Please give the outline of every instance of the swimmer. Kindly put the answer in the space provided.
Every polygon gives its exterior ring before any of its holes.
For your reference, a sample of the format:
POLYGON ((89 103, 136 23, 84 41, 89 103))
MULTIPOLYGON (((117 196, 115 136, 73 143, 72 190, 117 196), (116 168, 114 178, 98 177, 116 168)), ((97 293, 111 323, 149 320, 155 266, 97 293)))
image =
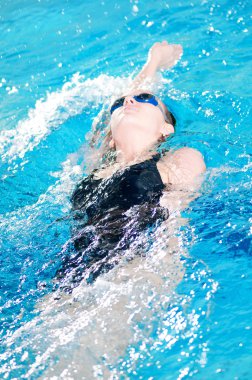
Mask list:
MULTIPOLYGON (((104 159, 107 165, 95 170, 78 184, 71 198, 75 222, 72 233, 72 241, 75 252, 65 258, 56 276, 60 283, 60 287, 70 292, 84 279, 90 284, 101 274, 107 272, 120 262, 121 258, 133 244, 135 252, 141 251, 141 232, 146 230, 152 226, 157 226, 168 219, 170 210, 162 199, 173 192, 194 188, 199 179, 206 170, 205 162, 200 152, 189 147, 183 147, 174 151, 159 153, 157 149, 160 144, 173 134, 176 122, 175 118, 165 104, 156 95, 145 88, 147 82, 155 82, 157 73, 161 70, 168 70, 177 62, 182 54, 182 46, 170 44, 165 41, 153 45, 149 51, 148 60, 126 93, 111 102, 109 128, 104 140, 102 150, 104 158, 110 152, 112 158, 111 162, 104 159)), ((183 198, 178 201, 183 203, 183 198)))

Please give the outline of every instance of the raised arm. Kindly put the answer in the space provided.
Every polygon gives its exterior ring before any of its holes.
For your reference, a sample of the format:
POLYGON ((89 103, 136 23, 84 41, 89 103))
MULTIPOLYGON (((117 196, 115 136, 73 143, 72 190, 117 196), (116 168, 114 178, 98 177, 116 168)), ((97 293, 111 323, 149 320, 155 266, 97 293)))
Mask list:
POLYGON ((183 51, 182 46, 177 44, 170 44, 166 41, 155 43, 150 49, 148 54, 148 58, 146 63, 143 67, 130 86, 130 90, 135 91, 133 90, 141 89, 145 87, 145 85, 149 86, 157 81, 157 73, 161 70, 167 70, 173 67, 177 63, 181 56, 183 51))
MULTIPOLYGON (((166 41, 161 42, 157 42, 150 48, 146 64, 144 65, 142 69, 131 83, 124 90, 121 94, 116 94, 117 97, 121 96, 139 89, 140 90, 152 91, 153 87, 158 82, 158 78, 157 73, 162 70, 167 70, 173 67, 181 57, 183 51, 181 45, 175 44, 170 44, 166 41)), ((95 146, 100 137, 101 134, 107 124, 108 114, 107 108, 103 108, 95 119, 92 125, 92 137, 90 140, 90 145, 95 146)))

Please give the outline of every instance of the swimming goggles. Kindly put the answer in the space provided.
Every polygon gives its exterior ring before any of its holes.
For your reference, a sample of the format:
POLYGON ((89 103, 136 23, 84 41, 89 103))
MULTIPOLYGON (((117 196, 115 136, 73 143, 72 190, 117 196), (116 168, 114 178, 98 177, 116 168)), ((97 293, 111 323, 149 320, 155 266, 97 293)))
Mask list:
MULTIPOLYGON (((131 96, 138 102, 143 103, 148 103, 158 107, 161 111, 166 121, 168 121, 165 114, 163 109, 159 103, 157 99, 153 94, 146 93, 142 93, 140 94, 131 96)), ((110 109, 110 114, 112 115, 113 112, 118 108, 123 106, 125 99, 128 96, 124 96, 116 100, 112 105, 110 109)))

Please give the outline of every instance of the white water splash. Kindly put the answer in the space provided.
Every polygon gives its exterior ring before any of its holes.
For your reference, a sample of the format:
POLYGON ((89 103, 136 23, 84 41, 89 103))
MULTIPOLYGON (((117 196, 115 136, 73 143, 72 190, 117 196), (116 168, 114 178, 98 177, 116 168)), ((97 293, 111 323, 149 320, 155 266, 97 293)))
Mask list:
POLYGON ((198 347, 199 351, 198 355, 206 354, 206 346, 202 347, 202 339, 197 341, 201 325, 201 320, 206 314, 210 299, 216 291, 217 283, 212 280, 207 269, 195 268, 194 281, 199 284, 204 280, 206 298, 204 310, 200 307, 187 312, 187 307, 192 303, 195 296, 194 291, 187 295, 178 295, 175 290, 184 275, 183 261, 181 261, 181 251, 176 253, 167 246, 168 239, 159 239, 147 257, 139 258, 119 266, 100 278, 91 287, 83 284, 76 288, 71 296, 64 296, 59 300, 55 300, 54 295, 45 297, 38 306, 40 314, 31 321, 26 323, 10 337, 6 340, 7 348, 5 355, 7 359, 15 352, 31 352, 31 346, 36 358, 28 367, 24 378, 36 377, 39 371, 47 367, 47 371, 43 375, 43 379, 61 379, 65 378, 74 379, 76 373, 83 378, 108 378, 119 379, 121 374, 120 363, 126 368, 133 370, 135 362, 139 364, 143 358, 163 350, 171 350, 178 341, 182 342, 180 357, 185 356, 186 344, 183 348, 183 340, 188 341, 192 350, 188 352, 194 362, 193 351, 198 347), (153 340, 152 334, 157 327, 157 338, 153 340), (139 351, 133 347, 141 344, 139 351), (184 304, 184 310, 177 306, 184 304), (130 356, 126 359, 128 348, 130 356), (18 346, 14 347, 19 340, 18 346))
MULTIPOLYGON (((25 334, 29 334, 29 339, 21 342, 17 350, 29 351, 29 344, 36 345, 36 360, 32 363, 24 377, 29 378, 36 375, 39 369, 58 355, 62 358, 58 363, 53 365, 42 378, 50 378, 58 375, 60 379, 66 372, 69 378, 73 378, 72 370, 78 368, 78 373, 87 378, 94 378, 94 367, 98 364, 105 378, 110 372, 107 367, 108 363, 115 366, 120 356, 125 355, 128 344, 147 338, 144 331, 136 327, 138 320, 146 320, 147 314, 151 323, 161 305, 168 304, 175 296, 174 289, 183 276, 183 267, 180 261, 180 253, 165 252, 161 249, 157 252, 155 247, 153 253, 148 259, 136 258, 126 265, 116 268, 100 278, 91 286, 82 285, 76 288, 72 296, 62 296, 61 300, 56 301, 53 295, 45 298, 38 307, 41 311, 40 315, 24 325, 11 337, 6 342, 9 348, 25 334), (63 358, 62 353, 68 347, 72 347, 67 358, 63 358), (40 339, 46 332, 47 339, 40 339), (156 297, 160 302, 155 303, 156 297), (106 358, 103 364, 102 357, 106 358)), ((7 348, 6 356, 12 355, 12 351, 7 348)))
POLYGON ((28 151, 32 151, 46 135, 50 134, 52 130, 65 122, 68 118, 81 113, 90 105, 98 104, 114 95, 120 94, 129 84, 131 78, 116 78, 105 75, 101 75, 94 79, 86 79, 77 72, 69 82, 65 83, 61 89, 51 93, 47 93, 46 99, 40 99, 35 103, 35 108, 29 110, 27 119, 19 121, 15 130, 6 131, 2 131, 0 135, 0 152, 2 152, 2 161, 10 164, 18 158, 23 158, 28 151))

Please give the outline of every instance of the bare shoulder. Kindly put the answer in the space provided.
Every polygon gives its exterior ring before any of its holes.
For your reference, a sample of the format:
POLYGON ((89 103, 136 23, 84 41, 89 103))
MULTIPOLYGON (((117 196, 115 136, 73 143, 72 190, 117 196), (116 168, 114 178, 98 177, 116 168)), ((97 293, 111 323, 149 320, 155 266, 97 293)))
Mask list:
POLYGON ((168 152, 161 160, 158 168, 160 172, 162 178, 165 183, 174 184, 190 184, 194 182, 206 171, 206 167, 204 159, 202 155, 198 150, 188 147, 184 147, 172 152, 168 152))
POLYGON ((171 153, 167 153, 164 157, 165 162, 171 162, 169 161, 175 162, 179 165, 192 165, 191 169, 196 169, 196 170, 201 172, 206 170, 204 159, 201 153, 197 150, 193 148, 187 147, 183 147, 171 153))

